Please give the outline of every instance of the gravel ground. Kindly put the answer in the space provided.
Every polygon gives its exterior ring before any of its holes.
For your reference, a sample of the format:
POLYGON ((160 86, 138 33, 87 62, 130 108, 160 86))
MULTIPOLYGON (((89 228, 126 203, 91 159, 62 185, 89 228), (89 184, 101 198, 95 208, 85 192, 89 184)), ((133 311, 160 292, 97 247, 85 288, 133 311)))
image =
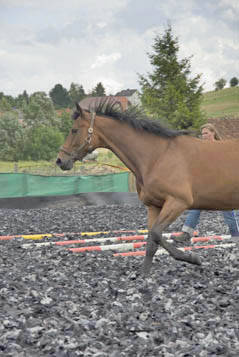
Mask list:
MULTIPOLYGON (((0 241, 0 356, 38 357, 51 356, 141 357, 146 356, 182 357, 239 356, 239 254, 238 245, 232 248, 198 250, 204 264, 199 267, 176 261, 166 255, 155 257, 151 275, 146 280, 141 276, 142 257, 112 257, 112 253, 92 252, 81 254, 72 253, 65 248, 53 246, 38 248, 30 244, 28 249, 23 249, 23 243, 33 243, 25 239, 14 239, 7 241, 0 241)), ((71 207, 69 202, 68 207, 47 208, 23 210, 17 209, 0 209, 0 235, 89 231, 131 229, 146 229, 146 211, 142 205, 120 205, 71 207)), ((220 213, 210 212, 203 212, 198 228, 201 234, 214 233, 229 234, 220 213)), ((185 213, 171 226, 169 231, 177 231, 182 227, 185 213)), ((69 234, 61 239, 76 239, 76 236, 69 234)), ((42 241, 60 240, 55 237, 42 241)))

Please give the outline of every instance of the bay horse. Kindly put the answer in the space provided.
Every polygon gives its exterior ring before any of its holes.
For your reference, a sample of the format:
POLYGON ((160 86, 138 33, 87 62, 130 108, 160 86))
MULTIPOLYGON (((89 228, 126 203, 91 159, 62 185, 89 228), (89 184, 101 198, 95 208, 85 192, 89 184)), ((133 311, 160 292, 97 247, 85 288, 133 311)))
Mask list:
POLYGON ((179 250, 175 244, 169 243, 161 233, 187 209, 216 210, 227 210, 239 208, 239 140, 216 141, 212 142, 194 137, 187 130, 174 130, 161 125, 159 121, 147 118, 141 111, 132 107, 125 111, 120 110, 117 102, 108 98, 98 103, 94 108, 82 108, 77 104, 73 116, 74 122, 70 132, 59 152, 56 163, 62 170, 70 170, 76 160, 81 160, 90 152, 98 148, 106 148, 111 150, 133 173, 136 179, 136 185, 139 198, 147 207, 149 232, 144 263, 144 271, 147 275, 151 268, 153 258, 160 244, 174 259, 187 262, 192 264, 201 265, 201 261, 198 255, 179 250))

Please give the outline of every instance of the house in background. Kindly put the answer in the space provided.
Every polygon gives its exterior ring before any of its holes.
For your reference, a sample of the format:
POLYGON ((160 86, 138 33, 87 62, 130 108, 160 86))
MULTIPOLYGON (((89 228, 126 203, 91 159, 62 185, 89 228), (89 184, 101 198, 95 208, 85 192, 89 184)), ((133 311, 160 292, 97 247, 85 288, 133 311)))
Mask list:
POLYGON ((80 101, 80 106, 84 109, 94 108, 101 100, 113 99, 117 102, 118 102, 122 110, 127 110, 130 105, 139 105, 141 104, 139 92, 135 89, 127 89, 117 93, 115 96, 94 97, 87 97, 80 101))
POLYGON ((122 109, 125 110, 131 105, 135 106, 137 105, 141 105, 140 95, 139 94, 138 90, 134 89, 126 89, 128 90, 123 90, 117 93, 116 93, 115 97, 121 102, 122 102, 122 109))

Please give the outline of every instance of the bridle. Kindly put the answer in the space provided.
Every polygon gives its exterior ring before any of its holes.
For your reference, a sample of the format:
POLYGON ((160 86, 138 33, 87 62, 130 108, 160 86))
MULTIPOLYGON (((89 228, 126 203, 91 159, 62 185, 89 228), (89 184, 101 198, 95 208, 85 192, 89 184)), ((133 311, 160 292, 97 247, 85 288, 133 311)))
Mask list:
MULTIPOLYGON (((94 129, 93 130, 96 114, 93 110, 91 113, 91 117, 90 126, 88 129, 88 134, 84 141, 77 150, 72 152, 73 153, 68 152, 62 145, 59 150, 60 151, 69 156, 70 156, 71 159, 76 159, 82 150, 88 145, 89 145, 88 151, 90 148, 91 150, 91 142, 94 129)), ((76 130, 75 133, 76 133, 78 129, 74 129, 76 130)))

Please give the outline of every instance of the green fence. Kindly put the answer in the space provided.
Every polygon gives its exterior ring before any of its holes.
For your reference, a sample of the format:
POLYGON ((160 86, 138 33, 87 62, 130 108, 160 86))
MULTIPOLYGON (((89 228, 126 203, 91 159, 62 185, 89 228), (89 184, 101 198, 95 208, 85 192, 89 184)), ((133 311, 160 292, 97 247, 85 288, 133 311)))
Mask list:
POLYGON ((124 172, 122 173, 93 176, 42 176, 20 173, 4 173, 0 174, 0 198, 35 196, 45 196, 68 195, 90 192, 129 192, 129 172, 124 172))

